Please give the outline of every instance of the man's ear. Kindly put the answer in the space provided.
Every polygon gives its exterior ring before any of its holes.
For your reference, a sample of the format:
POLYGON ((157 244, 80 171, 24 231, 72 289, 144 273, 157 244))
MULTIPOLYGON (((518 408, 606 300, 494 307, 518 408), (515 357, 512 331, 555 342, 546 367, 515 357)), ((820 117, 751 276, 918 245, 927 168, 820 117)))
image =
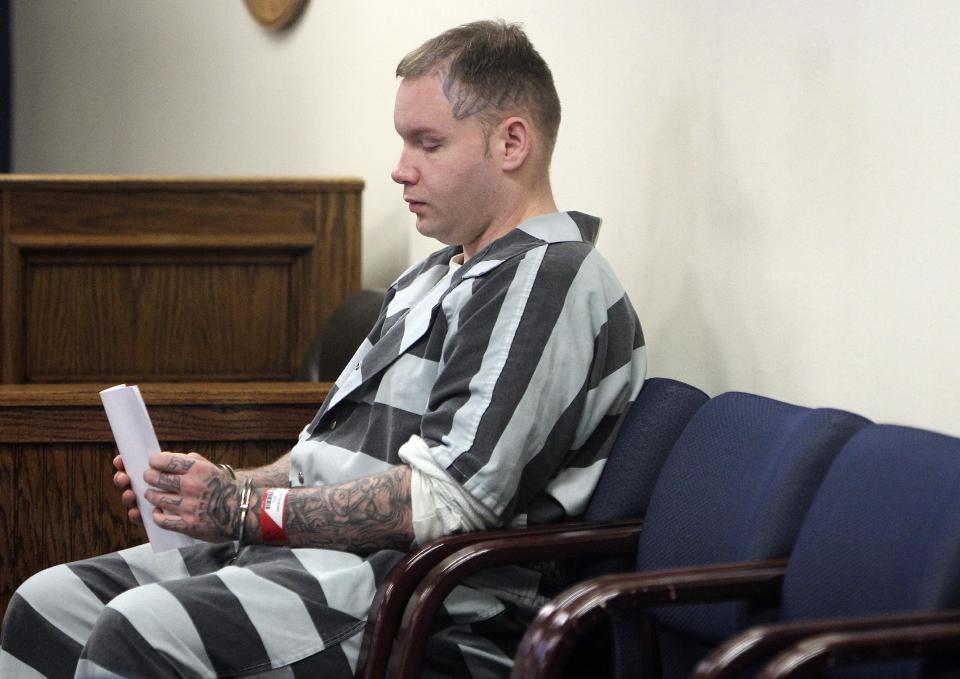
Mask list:
POLYGON ((519 169, 524 163, 532 150, 532 137, 530 123, 523 117, 515 116, 505 119, 500 126, 500 139, 503 145, 503 170, 512 171, 519 169))

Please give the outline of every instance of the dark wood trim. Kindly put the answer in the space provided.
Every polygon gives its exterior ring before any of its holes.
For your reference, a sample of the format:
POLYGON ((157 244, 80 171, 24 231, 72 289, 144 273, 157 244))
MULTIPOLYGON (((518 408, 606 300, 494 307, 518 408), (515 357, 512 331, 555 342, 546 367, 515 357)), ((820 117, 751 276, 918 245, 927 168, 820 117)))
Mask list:
POLYGON ((561 532, 542 534, 533 533, 522 539, 498 538, 480 540, 449 555, 431 570, 416 587, 405 612, 398 634, 395 650, 388 663, 388 677, 395 679, 418 676, 426 648, 428 636, 435 616, 447 595, 467 577, 487 568, 500 565, 547 559, 567 559, 600 558, 635 554, 642 525, 642 520, 628 520, 612 522, 602 530, 591 524, 578 523, 561 532))
POLYGON ((563 669, 574 647, 592 629, 602 621, 619 612, 657 606, 667 606, 735 599, 745 599, 774 603, 778 600, 786 565, 786 559, 769 560, 608 575, 578 583, 555 598, 553 602, 538 613, 520 643, 512 676, 533 679, 563 676, 563 669))
MULTIPOLYGON (((293 439, 320 406, 331 386, 324 383, 176 383, 140 385, 160 442, 189 440, 226 441, 293 439)), ((112 442, 113 438, 99 398, 99 391, 111 384, 66 384, 52 385, 32 384, 28 385, 0 385, 0 443, 43 443, 112 442)))
POLYGON ((506 554, 508 562, 515 559, 514 550, 533 541, 542 549, 548 544, 553 557, 562 558, 566 556, 562 547, 553 547, 563 545, 572 531, 593 531, 599 535, 610 535, 612 540, 621 539, 624 530, 628 531, 630 551, 635 552, 635 542, 643 523, 643 519, 625 519, 616 521, 592 522, 571 522, 530 527, 525 529, 499 529, 447 536, 426 544, 409 553, 387 574, 373 602, 361 651, 361 658, 357 675, 358 679, 382 679, 385 675, 395 639, 400 628, 404 613, 411 598, 421 581, 448 557, 480 543, 487 545, 496 543, 501 559, 506 554))
POLYGON ((200 176, 192 177, 157 175, 79 175, 7 174, 0 177, 0 183, 17 189, 52 190, 102 191, 105 187, 141 191, 222 191, 237 187, 260 188, 272 191, 289 191, 360 192, 365 186, 363 179, 352 177, 327 177, 323 178, 301 177, 230 177, 200 176))

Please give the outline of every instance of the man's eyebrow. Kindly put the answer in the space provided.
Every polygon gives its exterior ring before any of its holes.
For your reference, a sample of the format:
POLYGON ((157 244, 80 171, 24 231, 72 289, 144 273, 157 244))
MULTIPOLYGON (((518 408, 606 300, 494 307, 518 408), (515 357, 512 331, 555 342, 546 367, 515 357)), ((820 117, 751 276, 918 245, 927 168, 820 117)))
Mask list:
POLYGON ((413 139, 420 139, 427 137, 441 138, 445 136, 445 134, 436 128, 426 127, 419 127, 404 131, 398 131, 402 136, 413 139))

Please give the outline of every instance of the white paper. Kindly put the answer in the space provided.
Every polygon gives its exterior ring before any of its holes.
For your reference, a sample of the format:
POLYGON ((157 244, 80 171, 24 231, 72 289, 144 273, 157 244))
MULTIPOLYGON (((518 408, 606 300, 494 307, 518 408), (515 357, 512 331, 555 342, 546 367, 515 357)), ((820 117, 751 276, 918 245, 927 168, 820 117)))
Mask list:
POLYGON ((194 544, 195 540, 187 535, 162 528, 155 523, 152 516, 153 506, 143 496, 148 486, 143 479, 143 474, 148 467, 148 456, 161 451, 153 426, 138 387, 134 386, 119 385, 99 392, 122 459, 133 488, 146 532, 154 551, 162 551, 194 544))

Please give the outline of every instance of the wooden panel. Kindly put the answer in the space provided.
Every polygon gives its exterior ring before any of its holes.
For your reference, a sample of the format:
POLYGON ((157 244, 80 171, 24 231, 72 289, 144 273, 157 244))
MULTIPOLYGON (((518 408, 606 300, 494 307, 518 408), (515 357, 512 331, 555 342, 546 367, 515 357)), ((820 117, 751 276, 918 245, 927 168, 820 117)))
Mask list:
POLYGON ((23 307, 21 289, 21 261, 19 252, 10 241, 10 191, 3 191, 3 222, 0 227, 3 239, 0 249, 2 256, 0 263, 0 309, 0 374, 0 382, 22 382, 25 371, 21 360, 22 350, 23 307))
POLYGON ((194 179, 98 177, 43 177, 8 175, 0 178, 2 241, 0 245, 0 382, 11 383, 76 381, 283 380, 292 378, 322 319, 360 286, 360 181, 311 179, 194 179))
MULTIPOLYGON (((46 457, 27 447, 17 447, 15 461, 16 494, 13 509, 14 534, 10 538, 6 547, 15 553, 14 572, 16 580, 23 580, 31 574, 33 564, 55 562, 56 555, 47 556, 45 551, 44 530, 49 524, 45 514, 47 502, 45 497, 46 483, 46 457)), ((52 488, 50 494, 51 512, 55 515, 60 515, 55 506, 62 501, 52 488)), ((63 529, 60 534, 66 536, 67 530, 63 529)))
POLYGON ((70 466, 73 462, 89 476, 91 470, 82 466, 89 460, 82 447, 76 448, 65 444, 50 447, 42 451, 32 448, 25 451, 34 469, 41 470, 42 483, 33 489, 34 496, 29 504, 22 505, 29 515, 42 521, 41 538, 39 545, 40 551, 34 554, 34 558, 44 557, 55 563, 71 561, 73 537, 78 534, 89 534, 91 519, 76 508, 74 500, 76 490, 72 485, 70 466))
POLYGON ((90 265, 28 262, 26 313, 27 372, 32 381, 98 380, 141 381, 160 374, 169 379, 189 379, 198 375, 221 380, 289 377, 288 351, 292 330, 289 266, 282 263, 244 264, 178 264, 97 262, 90 265))
MULTIPOLYGON (((45 567, 113 551, 145 542, 143 529, 129 524, 112 481, 112 460, 116 452, 98 395, 100 385, 0 385, 0 618, 16 586, 32 574, 45 567)), ((164 449, 198 452, 209 459, 241 467, 263 466, 287 452, 304 425, 310 421, 330 387, 326 384, 286 383, 255 383, 247 384, 150 384, 140 386, 164 449)))
POLYGON ((251 235, 313 232, 315 228, 315 203, 313 192, 284 192, 256 190, 237 191, 221 190, 199 191, 188 188, 183 190, 155 190, 149 187, 122 191, 111 190, 107 184, 94 193, 90 191, 46 190, 39 201, 33 192, 13 192, 11 204, 11 233, 15 235, 40 232, 59 236, 68 235, 116 236, 122 234, 162 233, 191 235, 210 231, 251 235))
POLYGON ((19 534, 15 521, 16 483, 18 478, 15 465, 17 454, 15 447, 0 444, 0 605, 4 610, 15 588, 22 580, 14 570, 19 559, 19 534))

